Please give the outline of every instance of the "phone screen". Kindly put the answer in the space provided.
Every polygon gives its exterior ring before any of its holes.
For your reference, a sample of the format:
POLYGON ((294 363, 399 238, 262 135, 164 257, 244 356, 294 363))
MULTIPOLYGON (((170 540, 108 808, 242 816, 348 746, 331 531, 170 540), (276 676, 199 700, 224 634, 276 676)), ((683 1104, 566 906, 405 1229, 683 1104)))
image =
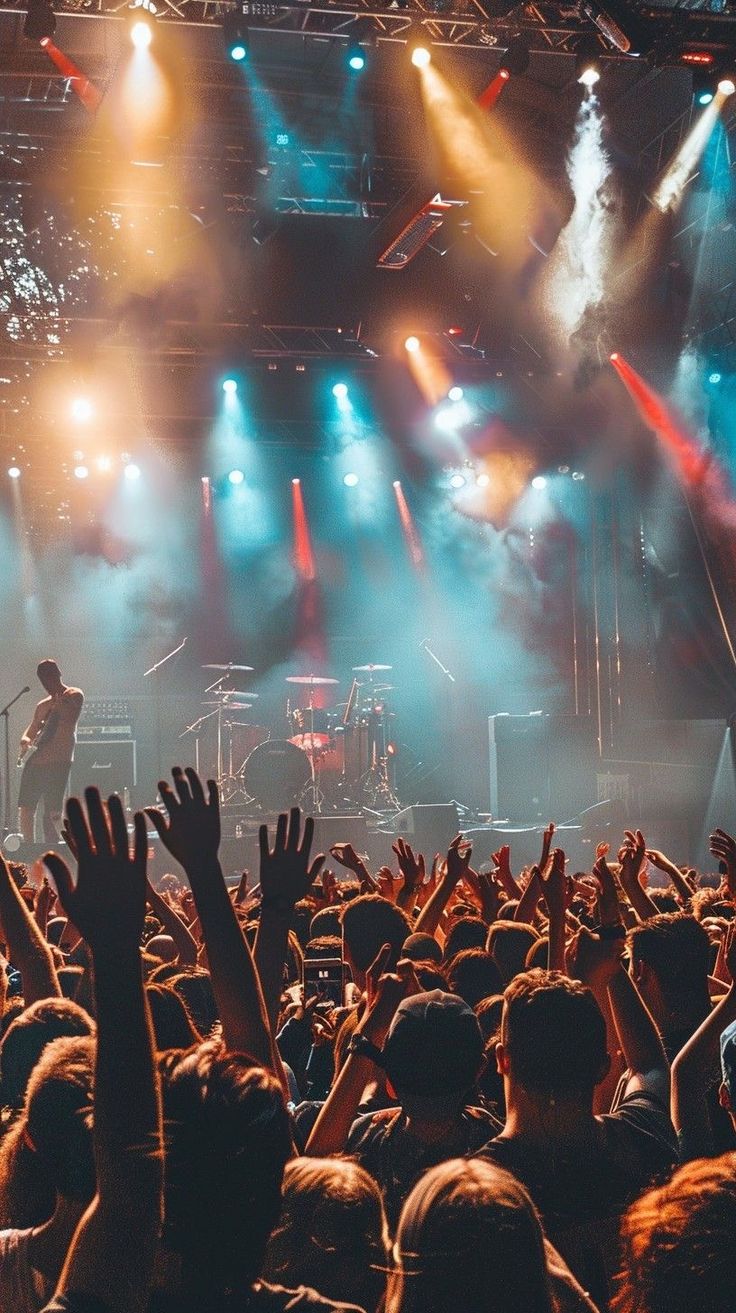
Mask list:
POLYGON ((315 997, 321 1002, 330 1002, 336 1007, 344 1007, 345 987, 345 967, 343 961, 337 958, 305 958, 303 966, 303 988, 305 1001, 315 997))

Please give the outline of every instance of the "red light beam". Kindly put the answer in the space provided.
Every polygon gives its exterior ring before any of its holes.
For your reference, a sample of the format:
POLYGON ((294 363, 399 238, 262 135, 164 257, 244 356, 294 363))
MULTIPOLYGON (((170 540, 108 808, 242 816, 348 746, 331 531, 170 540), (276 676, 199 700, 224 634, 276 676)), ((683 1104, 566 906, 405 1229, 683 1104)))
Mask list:
POLYGON ((477 99, 477 103, 479 107, 485 110, 490 110, 497 102, 504 88, 507 84, 510 78, 510 74, 507 69, 501 68, 496 76, 484 90, 477 99))
POLYGON ((656 393, 619 353, 615 352, 610 357, 610 361, 630 395, 644 424, 657 435, 671 456, 680 479, 691 488, 700 485, 709 469, 714 473, 712 456, 682 425, 671 412, 665 400, 656 393))
POLYGON ((103 98, 101 92, 49 38, 45 38, 40 42, 41 46, 62 75, 70 80, 71 88, 89 112, 93 114, 97 111, 103 98))
POLYGON ((402 531, 406 542, 412 564, 418 572, 423 572, 425 567, 425 560, 420 538, 400 482, 396 480, 393 484, 402 531))

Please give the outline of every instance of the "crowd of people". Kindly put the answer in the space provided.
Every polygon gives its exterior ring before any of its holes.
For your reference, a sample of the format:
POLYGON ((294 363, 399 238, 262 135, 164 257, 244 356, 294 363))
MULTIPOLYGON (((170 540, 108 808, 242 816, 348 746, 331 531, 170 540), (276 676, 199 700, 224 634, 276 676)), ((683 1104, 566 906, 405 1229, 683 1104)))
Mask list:
POLYGON ((353 1309, 377 1313, 733 1313, 732 1245, 736 1235, 736 840, 721 829, 711 837, 714 875, 683 867, 628 830, 614 850, 600 843, 588 872, 572 872, 549 824, 536 866, 515 873, 507 846, 482 864, 461 835, 431 862, 398 838, 393 869, 372 870, 348 843, 313 857, 313 822, 294 809, 260 831, 260 867, 229 889, 219 862, 220 820, 217 786, 177 767, 160 788, 161 806, 128 820, 117 796, 104 801, 93 788, 65 805, 66 860, 53 851, 31 870, 0 861, 1 998, 0 1313, 315 1313, 353 1309), (146 876, 150 826, 174 860, 157 889, 146 876))

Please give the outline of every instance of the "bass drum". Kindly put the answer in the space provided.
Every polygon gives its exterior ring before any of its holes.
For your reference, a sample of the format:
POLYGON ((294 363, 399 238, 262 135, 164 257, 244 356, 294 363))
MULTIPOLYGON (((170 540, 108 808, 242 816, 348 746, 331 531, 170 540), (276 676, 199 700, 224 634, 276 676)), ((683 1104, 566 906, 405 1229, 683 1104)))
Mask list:
POLYGON ((267 811, 281 811, 299 803, 306 787, 311 782, 312 774, 309 759, 305 751, 286 740, 270 740, 257 745, 246 759, 243 771, 244 784, 248 795, 267 811))

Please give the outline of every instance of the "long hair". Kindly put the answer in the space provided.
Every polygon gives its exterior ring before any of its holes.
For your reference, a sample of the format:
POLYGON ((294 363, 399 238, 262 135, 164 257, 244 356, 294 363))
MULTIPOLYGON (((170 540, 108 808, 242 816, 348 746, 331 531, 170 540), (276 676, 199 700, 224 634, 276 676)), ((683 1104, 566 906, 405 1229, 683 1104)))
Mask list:
POLYGON ((379 1188, 371 1176, 356 1162, 340 1160, 299 1158, 289 1163, 284 1174, 282 1214, 268 1244, 263 1274, 266 1279, 288 1287, 307 1285, 334 1302, 355 1304, 370 1313, 377 1308, 385 1293, 388 1252, 388 1231, 379 1188))
POLYGON ((395 1247, 395 1269, 390 1278, 385 1313, 528 1313, 553 1313, 554 1308, 545 1255, 543 1231, 536 1210, 525 1188, 505 1170, 487 1161, 456 1159, 445 1162, 427 1172, 412 1190, 402 1209, 395 1247))

